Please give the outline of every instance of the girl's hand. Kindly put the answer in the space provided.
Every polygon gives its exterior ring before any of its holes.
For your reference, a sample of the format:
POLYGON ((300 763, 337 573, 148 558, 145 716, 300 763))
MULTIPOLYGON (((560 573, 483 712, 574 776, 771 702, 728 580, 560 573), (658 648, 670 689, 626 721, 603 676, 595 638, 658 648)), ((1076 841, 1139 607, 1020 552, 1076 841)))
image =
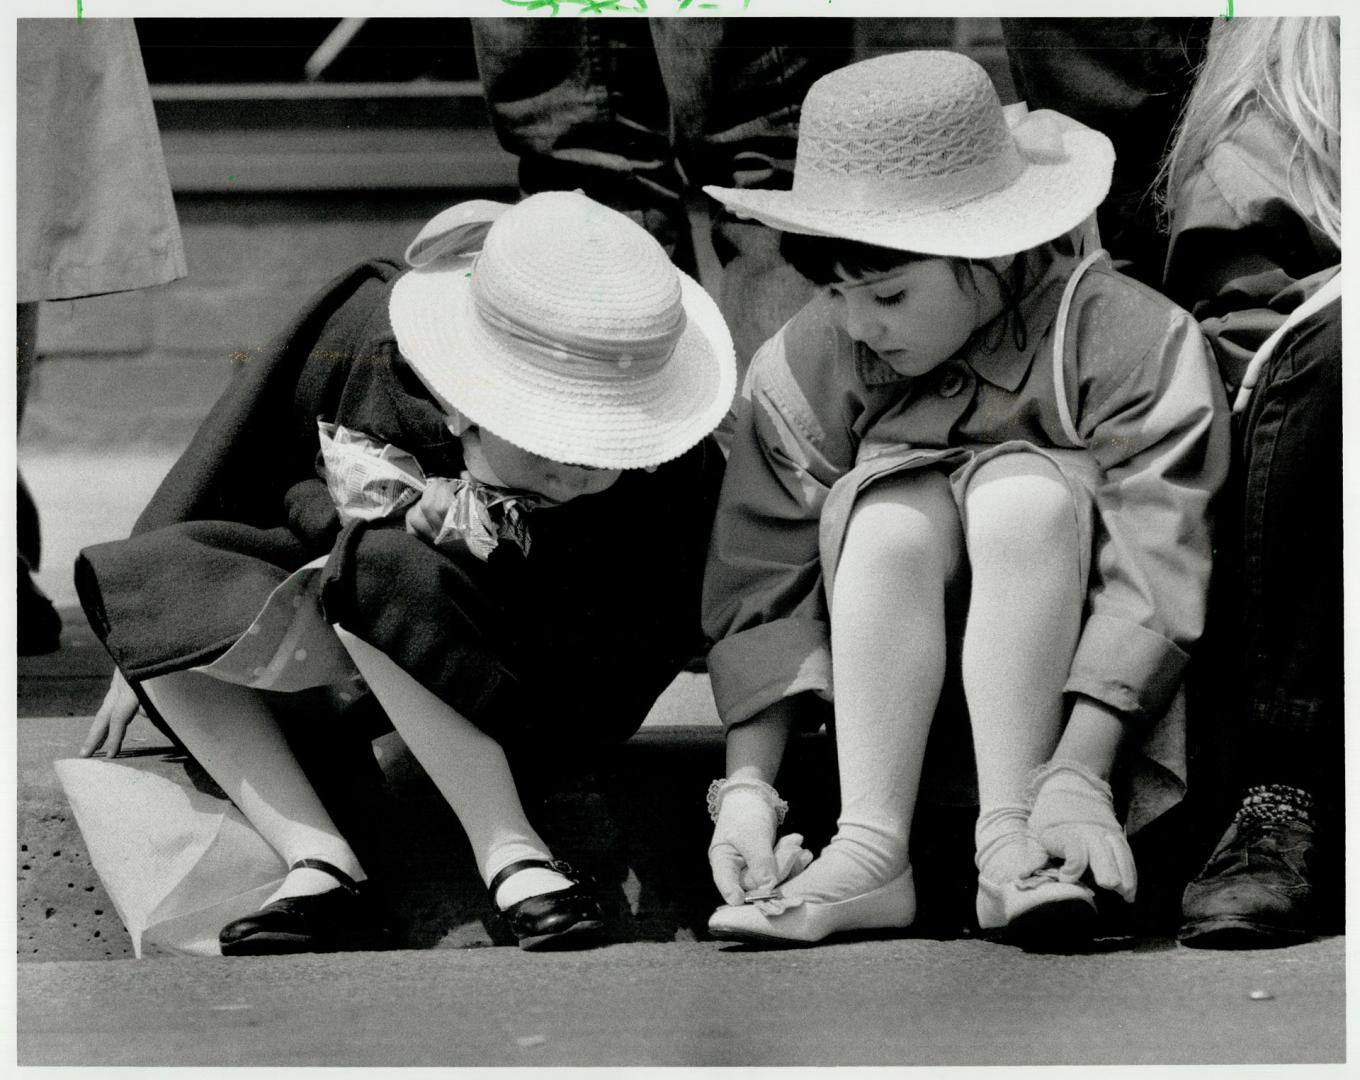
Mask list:
POLYGON ((105 756, 114 757, 119 753, 127 728, 138 713, 142 711, 140 703, 131 687, 120 671, 115 670, 109 689, 94 719, 86 739, 79 752, 79 757, 92 757, 101 745, 105 746, 105 756))
POLYGON ((736 905, 743 903, 746 891, 773 889, 780 880, 774 849, 777 826, 776 811, 759 792, 744 788, 733 788, 723 794, 708 854, 715 885, 726 903, 736 905))
POLYGON ((1134 899, 1137 885, 1136 867, 1130 847, 1114 811, 1111 790, 1108 784, 1083 766, 1068 760, 1056 759, 1036 772, 1034 801, 1029 820, 1030 831, 1051 855, 1065 861, 1058 871, 1061 880, 1075 881, 1089 871, 1096 885, 1116 892, 1129 902, 1134 899))
POLYGON ((406 530, 418 536, 433 545, 454 500, 452 485, 444 483, 430 483, 422 493, 420 499, 407 510, 405 517, 406 530))

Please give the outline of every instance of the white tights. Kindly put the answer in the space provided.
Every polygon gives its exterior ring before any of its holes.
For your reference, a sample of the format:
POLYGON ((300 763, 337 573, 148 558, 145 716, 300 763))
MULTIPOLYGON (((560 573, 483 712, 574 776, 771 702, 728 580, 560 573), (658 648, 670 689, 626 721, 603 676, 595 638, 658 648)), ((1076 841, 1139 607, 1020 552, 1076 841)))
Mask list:
MULTIPOLYGON (((354 852, 337 829, 286 742, 265 694, 193 672, 180 672, 148 680, 143 688, 182 742, 288 865, 304 858, 324 859, 357 881, 366 877, 354 852)), ((496 742, 422 686, 380 651, 337 627, 338 633, 403 740, 450 804, 468 836, 479 871, 486 883, 503 867, 521 858, 551 859, 549 849, 527 821, 504 752, 496 742)), ((497 891, 497 904, 503 908, 524 897, 565 888, 571 883, 552 870, 532 869, 513 874, 497 891)), ((291 871, 272 899, 321 892, 336 887, 336 879, 322 871, 304 868, 291 871)))
POLYGON ((843 900, 881 885, 906 870, 911 825, 928 734, 943 683, 946 657, 946 599, 966 560, 971 570, 971 591, 963 642, 962 673, 976 747, 981 819, 988 823, 987 835, 978 837, 995 853, 987 876, 998 880, 1027 875, 1045 862, 1042 850, 1029 843, 991 843, 996 834, 1023 830, 1024 816, 1004 811, 1023 804, 1026 775, 1051 756, 1060 734, 1062 693, 1080 627, 1084 590, 1078 578, 1078 533, 1067 484, 1051 465, 1032 453, 998 456, 977 469, 965 498, 966 533, 946 477, 934 472, 881 482, 860 499, 851 515, 834 583, 831 623, 837 747, 842 805, 836 834, 817 859, 785 888, 787 894, 817 901, 843 900))

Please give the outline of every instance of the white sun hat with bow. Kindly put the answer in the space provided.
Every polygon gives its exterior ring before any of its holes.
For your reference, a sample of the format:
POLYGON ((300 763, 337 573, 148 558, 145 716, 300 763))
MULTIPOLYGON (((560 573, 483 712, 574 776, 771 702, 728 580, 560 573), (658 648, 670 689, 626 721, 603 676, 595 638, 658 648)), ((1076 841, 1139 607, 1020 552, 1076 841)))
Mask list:
POLYGON ((710 433, 727 412, 735 393, 735 358, 730 334, 715 303, 698 283, 673 266, 656 240, 624 215, 575 192, 543 192, 512 206, 476 200, 449 208, 427 224, 406 251, 410 269, 394 284, 388 310, 399 350, 447 414, 486 429, 520 448, 559 462, 612 469, 651 467, 680 456, 710 433))
POLYGON ((1003 108, 983 67, 961 54, 937 51, 908 51, 875 57, 834 71, 815 82, 803 102, 792 191, 704 188, 739 216, 751 217, 782 231, 854 240, 878 246, 933 255, 990 258, 1013 254, 1057 238, 1084 223, 1108 193, 1115 155, 1109 138, 1053 110, 1028 111, 1023 104, 1003 108))

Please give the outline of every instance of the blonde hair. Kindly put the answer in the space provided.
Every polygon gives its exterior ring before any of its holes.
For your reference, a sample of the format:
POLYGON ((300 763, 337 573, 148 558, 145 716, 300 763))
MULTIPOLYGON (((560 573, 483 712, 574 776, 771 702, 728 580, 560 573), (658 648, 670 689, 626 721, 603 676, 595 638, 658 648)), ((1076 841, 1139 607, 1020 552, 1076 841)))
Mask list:
POLYGON ((1291 198, 1299 212, 1340 247, 1340 104, 1339 19, 1335 17, 1249 17, 1216 22, 1209 40, 1207 54, 1182 114, 1171 149, 1159 172, 1158 187, 1165 183, 1164 209, 1174 206, 1177 193, 1189 175, 1250 111, 1262 114, 1293 140, 1287 170, 1291 198))

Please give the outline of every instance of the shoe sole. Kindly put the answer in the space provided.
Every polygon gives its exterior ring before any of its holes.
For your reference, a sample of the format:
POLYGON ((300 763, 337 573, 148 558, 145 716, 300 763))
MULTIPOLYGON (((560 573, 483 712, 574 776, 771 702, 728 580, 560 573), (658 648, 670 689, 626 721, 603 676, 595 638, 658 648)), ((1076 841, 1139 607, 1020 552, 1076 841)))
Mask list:
POLYGON ((317 942, 314 938, 291 935, 262 934, 252 936, 228 945, 220 945, 222 955, 230 957, 286 955, 313 953, 379 951, 385 947, 380 940, 349 940, 341 942, 317 942))
POLYGON ((1177 936, 1179 943, 1191 948, 1222 949, 1254 949, 1286 946, 1305 942, 1316 936, 1313 932, 1284 928, 1239 916, 1223 916, 1191 924, 1182 928, 1177 936))
POLYGON ((750 931, 732 930, 715 931, 709 930, 709 936, 717 940, 734 943, 786 948, 809 948, 827 944, 844 943, 855 941, 889 939, 904 936, 911 926, 904 926, 836 931, 816 940, 802 940, 750 931))
POLYGON ((519 948, 526 951, 550 951, 556 949, 584 948, 597 943, 605 929, 605 923, 597 920, 583 920, 563 929, 548 934, 525 937, 518 940, 519 948))
POLYGON ((1029 951, 1070 951, 1088 945, 1094 937, 1098 915, 1092 904, 1086 900, 1074 898, 1043 904, 1016 916, 1007 926, 983 931, 984 936, 992 937, 1029 951))

